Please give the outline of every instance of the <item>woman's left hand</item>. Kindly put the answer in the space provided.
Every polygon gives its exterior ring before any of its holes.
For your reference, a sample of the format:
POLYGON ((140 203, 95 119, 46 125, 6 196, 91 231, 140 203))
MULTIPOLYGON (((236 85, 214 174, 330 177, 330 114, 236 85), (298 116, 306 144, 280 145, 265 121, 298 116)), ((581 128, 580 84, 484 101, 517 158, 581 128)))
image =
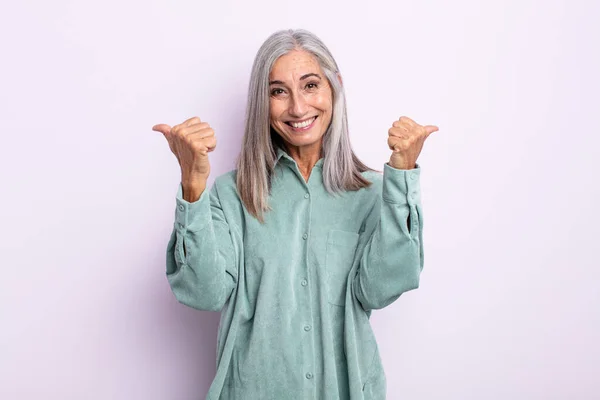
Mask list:
POLYGON ((394 122, 392 128, 389 129, 388 146, 393 151, 389 161, 389 165, 397 169, 411 169, 415 168, 417 159, 422 149, 425 139, 432 133, 440 129, 436 126, 429 125, 421 126, 408 117, 402 116, 400 119, 394 122))

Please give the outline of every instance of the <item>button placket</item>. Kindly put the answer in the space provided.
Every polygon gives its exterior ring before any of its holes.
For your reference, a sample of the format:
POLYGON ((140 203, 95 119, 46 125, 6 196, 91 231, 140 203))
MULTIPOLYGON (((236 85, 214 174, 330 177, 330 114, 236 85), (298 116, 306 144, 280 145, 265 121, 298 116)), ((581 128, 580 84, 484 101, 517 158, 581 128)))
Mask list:
MULTIPOLYGON (((304 194, 302 195, 306 201, 303 206, 308 212, 305 227, 301 238, 308 243, 303 244, 305 255, 304 268, 305 277, 301 279, 300 283, 306 290, 306 294, 302 296, 308 304, 307 310, 303 313, 305 323, 301 325, 304 333, 301 339, 304 345, 303 358, 303 368, 306 368, 305 372, 307 396, 314 390, 313 372, 311 371, 314 367, 315 363, 314 352, 314 339, 312 334, 313 310, 311 291, 308 285, 308 279, 310 276, 311 267, 308 255, 310 251, 309 248, 310 244, 309 235, 312 231, 311 225, 312 219, 312 208, 314 204, 314 198, 309 189, 310 180, 304 189, 304 194)), ((314 178, 311 180, 314 182, 314 178)))

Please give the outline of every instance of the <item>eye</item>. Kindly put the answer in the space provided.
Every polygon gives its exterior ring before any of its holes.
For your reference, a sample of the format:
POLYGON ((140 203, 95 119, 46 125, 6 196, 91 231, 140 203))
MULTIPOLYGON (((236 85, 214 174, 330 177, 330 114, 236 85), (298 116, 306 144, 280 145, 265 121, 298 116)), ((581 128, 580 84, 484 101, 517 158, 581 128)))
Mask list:
POLYGON ((283 89, 278 88, 276 89, 275 89, 271 91, 271 95, 275 95, 273 96, 283 93, 283 89))
POLYGON ((307 90, 308 89, 314 89, 318 88, 318 84, 315 82, 311 82, 306 85, 307 90))

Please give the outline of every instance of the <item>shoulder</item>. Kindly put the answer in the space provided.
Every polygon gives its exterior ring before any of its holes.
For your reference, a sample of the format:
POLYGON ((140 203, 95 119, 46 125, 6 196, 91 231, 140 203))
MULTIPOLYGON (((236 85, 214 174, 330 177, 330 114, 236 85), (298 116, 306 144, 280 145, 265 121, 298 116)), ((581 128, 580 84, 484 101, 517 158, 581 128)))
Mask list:
POLYGON ((236 187, 237 169, 232 169, 232 170, 217 176, 214 181, 213 185, 218 192, 220 197, 221 196, 232 191, 236 191, 236 187))
POLYGON ((381 196, 383 184, 383 176, 381 172, 377 171, 368 171, 361 172, 361 176, 369 182, 370 184, 357 190, 345 192, 347 196, 349 196, 358 208, 369 208, 378 201, 381 196))
POLYGON ((229 186, 231 185, 235 186, 236 182, 237 169, 234 169, 227 172, 221 174, 216 177, 214 182, 220 186, 229 186))
POLYGON ((360 174, 371 183, 371 185, 363 189, 369 192, 380 192, 383 182, 383 172, 377 171, 365 171, 360 174))
POLYGON ((237 168, 216 176, 214 182, 213 182, 211 191, 215 195, 217 195, 221 203, 237 204, 241 201, 237 191, 237 185, 236 181, 237 177, 237 168))

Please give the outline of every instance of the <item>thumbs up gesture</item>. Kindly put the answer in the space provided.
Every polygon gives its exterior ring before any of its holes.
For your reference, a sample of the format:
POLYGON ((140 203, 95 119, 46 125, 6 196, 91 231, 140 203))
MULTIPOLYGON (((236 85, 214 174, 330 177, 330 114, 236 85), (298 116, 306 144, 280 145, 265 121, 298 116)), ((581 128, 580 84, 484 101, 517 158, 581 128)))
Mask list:
POLYGON ((216 146, 216 139, 214 131, 207 122, 203 122, 197 117, 193 117, 178 125, 171 127, 166 124, 160 124, 153 126, 152 130, 160 132, 164 135, 168 142, 171 150, 175 155, 181 167, 182 181, 183 185, 192 184, 205 184, 210 172, 210 165, 208 157, 208 153, 214 150, 216 146))
POLYGON ((418 124, 408 117, 403 116, 394 122, 388 133, 388 145, 392 152, 389 162, 389 165, 397 169, 411 169, 415 168, 417 159, 422 149, 425 139, 432 133, 440 129, 436 126, 429 125, 423 126, 418 124))

